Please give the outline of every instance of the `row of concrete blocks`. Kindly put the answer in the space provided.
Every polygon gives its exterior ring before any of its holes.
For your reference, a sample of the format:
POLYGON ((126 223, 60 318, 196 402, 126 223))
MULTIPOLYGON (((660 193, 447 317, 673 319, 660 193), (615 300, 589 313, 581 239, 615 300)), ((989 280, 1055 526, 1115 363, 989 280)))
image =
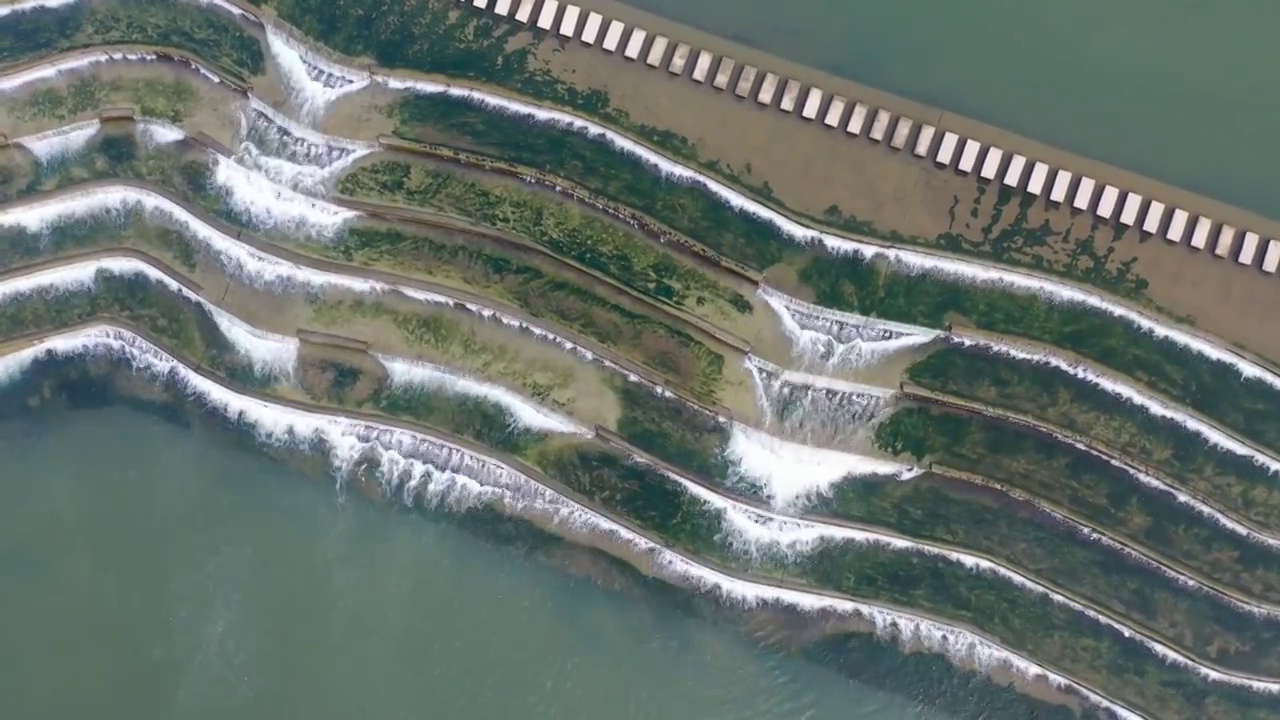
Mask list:
MULTIPOLYGON (((863 135, 898 152, 910 146, 914 156, 933 159, 936 165, 967 175, 977 169, 978 177, 1040 198, 1048 185, 1048 201, 1059 206, 1071 198, 1071 208, 1128 228, 1137 225, 1141 232, 1179 244, 1191 229, 1188 245, 1195 250, 1205 249, 1217 225, 1213 254, 1220 259, 1233 256, 1238 265, 1254 266, 1262 239, 1250 230, 1241 235, 1235 227, 1199 214, 1192 225, 1190 212, 1105 183, 1099 194, 1097 179, 1057 168, 1051 186, 1048 182, 1052 168, 1046 163, 991 145, 984 149, 981 142, 935 127, 879 108, 874 111, 868 105, 809 86, 800 109, 802 119, 821 122, 855 137, 863 135)), ((689 43, 676 42, 668 59, 671 39, 633 26, 628 36, 626 24, 616 19, 608 21, 598 12, 583 13, 581 6, 556 0, 458 0, 492 12, 590 46, 598 45, 609 54, 621 49, 624 59, 643 62, 653 68, 665 67, 670 74, 682 77, 693 57, 690 79, 722 91, 732 90, 738 98, 752 98, 762 106, 771 107, 781 91, 780 111, 794 113, 804 86, 800 82, 744 64, 740 68, 734 59, 722 55, 717 65, 715 54, 702 48, 695 56, 689 43)), ((1267 239, 1260 269, 1270 275, 1280 270, 1280 240, 1267 239)))

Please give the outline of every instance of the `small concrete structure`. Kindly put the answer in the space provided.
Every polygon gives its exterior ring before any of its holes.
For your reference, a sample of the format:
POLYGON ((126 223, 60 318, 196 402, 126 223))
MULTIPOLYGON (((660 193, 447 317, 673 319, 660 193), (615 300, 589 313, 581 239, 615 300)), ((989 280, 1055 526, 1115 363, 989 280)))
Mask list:
POLYGON ((509 16, 513 0, 497 0, 494 7, 493 12, 499 16, 504 17, 509 16))
POLYGON ((954 156, 959 137, 956 133, 949 131, 945 131, 936 154, 934 160, 937 165, 944 167, 949 166, 954 156))
POLYGON ((705 49, 700 50, 692 71, 691 78, 694 82, 701 83, 705 83, 709 73, 714 57, 713 53, 705 49))
POLYGON ((815 120, 821 108, 824 92, 816 87, 810 87, 805 100, 801 113, 801 117, 806 120, 815 120))
POLYGON ((1131 227, 1137 222, 1139 210, 1144 199, 1142 195, 1130 191, 1126 196, 1122 207, 1119 219, 1120 224, 1126 227, 1131 227))
POLYGON ((781 77, 772 72, 766 72, 756 97, 757 104, 768 106, 772 105, 774 99, 777 93, 777 87, 781 77))
POLYGON ((1258 234, 1248 230, 1244 235, 1240 252, 1236 260, 1237 263, 1244 266, 1249 266, 1253 264, 1259 244, 1260 238, 1258 234))
POLYGON ((1206 247, 1209 235, 1213 222, 1211 219, 1204 216, 1199 216, 1196 221, 1189 244, 1194 249, 1201 250, 1206 247))
POLYGON ((993 181, 997 177, 1003 159, 1004 151, 1000 148, 993 146, 989 146, 981 167, 979 173, 979 177, 984 180, 993 181))
POLYGON ((599 36, 603 21, 603 17, 600 13, 592 11, 588 14, 579 37, 580 41, 589 46, 594 45, 599 36))
POLYGON ((1280 266, 1280 240, 1273 239, 1269 239, 1267 245, 1261 268, 1264 273, 1271 274, 1275 274, 1280 266))
POLYGON ((1003 178, 1003 185, 1017 190, 1021 183, 1023 174, 1027 160, 1026 156, 1015 153, 1012 158, 1003 178))
POLYGON ((677 44, 667 69, 670 74, 678 76, 682 75, 692 49, 690 45, 686 43, 681 42, 677 44))
POLYGON ((1166 205, 1162 202, 1154 200, 1149 204, 1148 209, 1142 224, 1142 231, 1150 235, 1155 235, 1159 230, 1166 209, 1166 205))
POLYGON ((916 140, 913 150, 913 154, 918 157, 923 158, 928 157, 936 131, 936 127, 929 124, 924 124, 921 128, 916 140))
POLYGON ((1213 253, 1217 258, 1224 258, 1228 257, 1236 236, 1237 232, 1235 227, 1225 223, 1220 226, 1213 253))
POLYGON ((633 29, 623 53, 624 58, 634 61, 638 59, 646 39, 648 35, 647 31, 638 27, 633 28, 633 29))
POLYGON ((1040 196, 1043 190, 1048 177, 1050 167, 1045 163, 1041 161, 1037 161, 1033 164, 1026 190, 1027 193, 1034 196, 1040 196))
POLYGON ((572 39, 576 36, 581 9, 578 5, 567 4, 559 26, 559 34, 564 37, 572 39))
POLYGON ((545 0, 538 17, 536 24, 537 29, 549 32, 553 29, 555 19, 559 9, 559 0, 545 0))
MULTIPOLYGON (((745 65, 740 74, 735 87, 735 95, 744 99, 749 96, 753 88, 759 70, 755 66, 745 65)), ((723 61, 721 67, 721 72, 725 71, 723 61)), ((732 62, 730 65, 730 73, 732 70, 732 62)), ((716 80, 719 81, 719 75, 716 80)))
POLYGON ((846 133, 855 136, 860 135, 865 124, 869 109, 865 103, 857 102, 854 107, 849 120, 846 126, 846 133))
POLYGON ((603 40, 601 46, 604 51, 611 53, 615 52, 619 46, 626 27, 624 23, 618 20, 612 20, 607 29, 603 40))
POLYGON ((1088 176, 1081 176, 1072 204, 1073 208, 1080 211, 1087 211, 1092 201, 1097 182, 1092 178, 1088 176))
POLYGON ((914 121, 904 116, 899 116, 898 120, 891 138, 890 147, 895 150, 902 150, 908 142, 914 121))
POLYGON ((1063 169, 1059 169, 1056 174, 1049 198, 1051 202, 1059 204, 1063 203, 1067 196, 1073 176, 1071 172, 1063 169))
POLYGON ((660 66, 663 60, 669 44, 669 38, 662 35, 656 35, 650 47, 646 57, 646 64, 651 67, 656 68, 660 66))
MULTIPOLYGON (((731 58, 726 56, 722 57, 718 67, 717 73, 713 81, 713 88, 720 90, 725 90, 731 78, 736 62, 731 58)), ((735 93, 740 97, 745 97, 750 90, 750 83, 754 80, 755 70, 752 66, 745 66, 742 72, 743 77, 750 74, 751 81, 748 81, 746 91, 741 91, 744 79, 740 76, 737 86, 739 91, 735 93)))
POLYGON ((1186 225, 1189 219, 1189 213, 1181 208, 1174 208, 1169 225, 1165 233, 1165 238, 1170 241, 1176 243, 1181 241, 1185 232, 1186 225))
POLYGON ((536 4, 537 0, 522 0, 515 15, 515 19, 519 22, 524 24, 528 24, 532 17, 532 13, 536 4))
POLYGON ((823 124, 828 127, 835 128, 839 126, 843 116, 847 103, 847 98, 838 95, 833 97, 831 102, 824 117, 823 124))
POLYGON ((485 9, 488 4, 488 0, 473 0, 472 6, 481 9, 485 9))
POLYGON ((868 134, 869 139, 876 142, 881 142, 884 138, 888 130, 891 119, 891 115, 888 110, 881 108, 877 110, 868 134))
POLYGON ((957 166, 958 171, 965 174, 969 174, 975 167, 982 145, 974 139, 966 139, 957 166))
POLYGON ((779 107, 783 112, 789 113, 793 112, 798 101, 799 94, 802 87, 800 82, 794 79, 790 79, 785 82, 779 107))
POLYGON ((1113 217, 1119 198, 1119 189, 1115 186, 1108 184, 1103 189, 1094 215, 1104 220, 1109 220, 1113 217))

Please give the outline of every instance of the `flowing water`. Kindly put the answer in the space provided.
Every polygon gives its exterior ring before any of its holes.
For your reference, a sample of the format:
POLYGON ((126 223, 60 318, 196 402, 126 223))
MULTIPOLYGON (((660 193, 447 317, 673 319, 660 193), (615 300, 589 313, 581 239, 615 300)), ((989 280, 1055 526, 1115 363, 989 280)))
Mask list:
POLYGON ((0 496, 0 626, 0 696, 6 717, 333 718, 406 718, 430 715, 457 718, 679 718, 896 720, 945 717, 798 657, 767 649, 730 626, 696 616, 670 596, 599 560, 535 542, 498 541, 477 522, 387 508, 356 498, 341 499, 328 483, 309 482, 288 467, 228 444, 207 431, 184 429, 130 408, 48 412, 0 426, 0 454, 6 465, 0 496))

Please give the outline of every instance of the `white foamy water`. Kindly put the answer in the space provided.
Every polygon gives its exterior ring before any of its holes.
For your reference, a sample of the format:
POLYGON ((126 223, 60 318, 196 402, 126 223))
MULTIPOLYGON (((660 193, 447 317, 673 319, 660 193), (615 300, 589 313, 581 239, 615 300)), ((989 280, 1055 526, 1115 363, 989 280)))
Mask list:
POLYGON ((292 381, 298 350, 298 339, 259 330, 243 322, 233 315, 210 303, 153 266, 139 260, 127 257, 104 257, 74 263, 26 274, 0 283, 0 305, 31 296, 93 291, 101 273, 125 277, 142 277, 205 309, 210 314, 220 330, 236 350, 253 368, 256 374, 284 381, 292 381))
POLYGON ((81 0, 19 0, 19 1, 6 4, 0 4, 0 19, 18 13, 22 13, 42 9, 53 9, 73 4, 81 0))
POLYGON ((268 49, 289 92, 290 100, 298 109, 304 119, 313 122, 323 116, 328 107, 339 98, 369 86, 372 78, 369 73, 337 64, 321 56, 269 23, 265 25, 268 49))
POLYGON ((490 458, 478 456, 436 438, 374 423, 304 411, 243 396, 203 377, 136 336, 116 328, 104 326, 58 335, 0 359, 0 379, 14 381, 38 359, 102 355, 125 360, 134 371, 172 382, 189 397, 254 432, 261 443, 326 451, 339 478, 364 465, 377 469, 387 490, 401 492, 407 501, 418 499, 435 506, 463 509, 480 505, 495 505, 524 516, 545 518, 568 536, 593 535, 623 544, 660 576, 739 607, 780 606, 806 613, 836 613, 860 617, 872 624, 880 637, 945 655, 954 662, 989 669, 1003 668, 1076 694, 1125 720, 1145 720, 1141 715, 978 634, 945 623, 866 603, 742 580, 703 565, 667 549, 550 490, 517 471, 490 458))
POLYGON ((743 363, 755 383, 757 402, 768 430, 785 438, 802 444, 835 447, 868 438, 877 422, 891 406, 894 393, 886 389, 788 370, 757 357, 748 355, 743 363))
POLYGON ((255 24, 261 24, 256 16, 241 8, 236 5, 225 0, 191 0, 195 3, 223 10, 237 17, 248 21, 255 24))
POLYGON ((1038 295, 1046 299, 1085 306, 1124 321, 1156 337, 1170 341, 1187 350, 1211 360, 1228 365, 1244 377, 1258 379, 1280 390, 1280 376, 1273 370, 1223 347, 1186 329, 1084 288, 1027 272, 901 247, 889 247, 823 232, 797 222, 713 178, 677 162, 620 133, 570 113, 487 93, 470 87, 375 73, 372 80, 390 88, 424 94, 441 94, 467 101, 485 109, 567 129, 604 142, 623 153, 634 157, 673 181, 702 187, 734 209, 768 223, 789 239, 804 245, 818 244, 835 253, 871 259, 881 256, 903 270, 950 278, 972 285, 990 286, 1038 295))
POLYGON ((561 433, 590 437, 595 433, 568 417, 532 402, 518 393, 498 385, 475 379, 430 363, 379 354, 375 355, 387 369, 391 384, 398 387, 434 389, 453 394, 481 399, 498 405, 509 413, 513 422, 523 428, 539 432, 561 433))
POLYGON ((105 51, 98 50, 79 53, 72 57, 67 57, 0 76, 0 92, 6 93, 21 89, 30 84, 46 80, 55 79, 63 75, 106 62, 129 61, 153 61, 157 57, 152 53, 105 51))
MULTIPOLYGON (((1102 613, 1026 574, 981 556, 885 533, 772 513, 723 496, 691 480, 656 467, 657 471, 720 514, 724 521, 725 539, 734 549, 752 559, 766 558, 779 554, 788 560, 798 559, 826 543, 843 543, 875 547, 938 558, 957 564, 971 572, 994 576, 1011 583, 1022 590, 1042 596, 1140 644, 1168 664, 1187 670, 1209 681, 1235 685, 1266 693, 1280 693, 1280 682, 1259 680, 1215 669, 1172 647, 1102 613)), ((1249 608, 1251 614, 1278 618, 1280 614, 1249 608)), ((632 458, 633 462, 645 463, 637 458, 632 458)))
POLYGON ((328 193, 330 185, 358 160, 377 149, 376 143, 366 143, 328 136, 309 129, 266 105, 255 97, 251 97, 249 106, 242 115, 241 142, 235 156, 237 162, 266 176, 276 183, 310 195, 322 196, 328 193))
POLYGON ((780 509, 796 509, 817 496, 827 494, 834 485, 847 478, 864 477, 890 477, 905 479, 920 473, 918 469, 896 462, 793 443, 733 421, 725 456, 734 464, 731 481, 749 486, 767 498, 773 507, 780 509))
POLYGON ((229 206, 255 229, 300 234, 318 238, 330 238, 361 213, 306 195, 274 182, 268 177, 214 152, 209 155, 213 170, 213 180, 219 186, 229 206))
POLYGON ((61 161, 80 153, 98 132, 101 126, 98 119, 94 119, 15 139, 13 143, 24 147, 34 154, 41 165, 50 165, 61 161))
POLYGON ((798 300, 761 284, 757 294, 778 314, 784 331, 792 342, 792 354, 806 369, 822 372, 859 369, 872 366, 898 353, 927 344, 939 336, 939 332, 924 328, 868 318, 863 316, 832 310, 798 300))
POLYGON ((1026 350, 1007 343, 957 334, 951 340, 957 345, 982 349, 997 355, 1051 367, 1130 403, 1145 412, 1156 417, 1169 420, 1204 439, 1212 447, 1247 458, 1257 465, 1274 474, 1280 474, 1280 460, 1269 454, 1258 450, 1238 440, 1233 436, 1155 396, 1121 378, 1112 376, 1094 369, 1083 362, 1068 360, 1050 352, 1026 350))
POLYGON ((522 332, 589 362, 596 363, 665 397, 674 396, 668 390, 634 374, 614 362, 548 330, 493 308, 412 287, 319 270, 270 255, 219 231, 168 198, 150 190, 134 186, 103 185, 90 190, 72 192, 39 199, 0 212, 0 226, 21 227, 32 232, 43 232, 63 222, 100 216, 110 216, 137 210, 152 218, 175 226, 201 245, 234 277, 254 287, 277 293, 284 292, 343 290, 370 296, 400 293, 425 304, 465 310, 485 319, 522 332))
POLYGON ((148 118, 138 118, 136 122, 137 131, 143 143, 150 147, 157 147, 182 141, 187 138, 187 134, 181 127, 165 121, 148 118))

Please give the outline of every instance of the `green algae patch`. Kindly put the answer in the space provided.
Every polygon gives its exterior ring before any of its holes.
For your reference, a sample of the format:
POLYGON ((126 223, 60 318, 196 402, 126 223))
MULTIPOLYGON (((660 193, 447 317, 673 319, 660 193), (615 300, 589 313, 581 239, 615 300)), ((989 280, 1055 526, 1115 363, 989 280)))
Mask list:
POLYGON ((817 302, 826 307, 930 327, 943 327, 954 321, 957 326, 969 325, 987 332, 1021 337, 1068 350, 1108 367, 1113 368, 1235 431, 1272 448, 1280 448, 1280 391, 1260 379, 1244 378, 1224 364, 1211 361, 1171 341, 1153 335, 1129 323, 1079 305, 1055 303, 1033 295, 974 286, 941 276, 908 273, 894 267, 853 257, 813 260, 801 273, 801 279, 815 289, 817 302))
POLYGON ((1006 581, 978 573, 941 558, 905 553, 877 545, 828 541, 803 554, 787 554, 778 549, 749 552, 720 513, 652 468, 628 464, 618 454, 571 446, 538 454, 541 467, 569 488, 685 552, 696 553, 719 565, 751 571, 794 586, 838 591, 860 599, 902 607, 978 628, 1013 648, 1043 660, 1108 694, 1163 718, 1243 717, 1264 718, 1270 711, 1271 700, 1242 690, 1211 684, 1170 667, 1136 643, 1040 595, 1028 593, 1006 581))
POLYGON ((1280 567, 1276 553, 1233 533, 1170 496, 1141 485, 1136 478, 1102 458, 1068 446, 1043 435, 996 420, 915 405, 899 410, 877 429, 876 442, 881 449, 892 454, 923 458, 966 472, 977 474, 1047 501, 1141 547, 1150 548, 1201 575, 1233 588, 1245 596, 1272 603, 1280 602, 1280 567))
POLYGON ((265 69, 265 57, 259 40, 228 16, 204 5, 170 0, 88 0, 58 7, 8 15, 0 24, 0 64, 31 61, 50 54, 105 45, 146 45, 179 49, 189 53, 241 80, 262 74, 265 69))
POLYGON ((949 347, 937 351, 910 367, 908 379, 927 389, 1006 409, 1045 421, 1092 439, 1143 465, 1157 468, 1184 488, 1261 527, 1280 532, 1280 479, 1248 458, 1220 449, 1172 420, 1155 416, 1102 389, 1049 366, 1011 359, 975 348, 949 347))
POLYGON ((341 178, 338 191, 353 196, 425 208, 520 236, 578 264, 655 299, 683 309, 697 311, 708 305, 726 306, 726 312, 751 313, 752 307, 747 298, 615 223, 539 193, 487 183, 442 168, 402 161, 383 161, 361 167, 341 178))
POLYGON ((25 121, 41 120, 64 122, 72 118, 110 106, 114 102, 122 102, 133 106, 141 116, 178 123, 190 116, 199 94, 191 81, 178 78, 169 79, 149 78, 106 78, 88 76, 75 79, 65 87, 49 87, 36 89, 28 96, 13 102, 7 109, 12 116, 25 121))

